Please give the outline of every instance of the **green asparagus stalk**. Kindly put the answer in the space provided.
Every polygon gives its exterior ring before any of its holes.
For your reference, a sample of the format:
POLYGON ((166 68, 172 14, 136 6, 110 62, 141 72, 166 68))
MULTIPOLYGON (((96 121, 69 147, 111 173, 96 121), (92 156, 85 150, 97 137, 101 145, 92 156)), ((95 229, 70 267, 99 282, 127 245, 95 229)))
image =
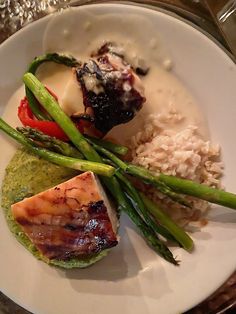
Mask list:
POLYGON ((143 219, 146 223, 146 224, 150 226, 154 232, 161 235, 168 240, 179 243, 172 235, 169 231, 165 229, 163 225, 160 225, 155 222, 154 221, 150 216, 145 206, 143 201, 140 196, 138 191, 135 188, 124 175, 117 171, 116 173, 116 177, 124 184, 125 188, 124 188, 129 198, 132 202, 139 214, 143 219))
POLYGON ((213 203, 225 206, 236 210, 236 194, 235 194, 218 189, 209 187, 203 184, 200 184, 193 181, 166 175, 163 174, 155 175, 148 170, 142 167, 129 164, 126 171, 130 174, 134 175, 144 180, 149 183, 158 188, 160 183, 163 183, 175 193, 180 193, 196 197, 207 201, 213 203))
POLYGON ((64 54, 52 53, 48 53, 43 55, 42 55, 35 58, 29 66, 27 72, 34 74, 35 74, 39 66, 43 63, 48 62, 52 62, 65 65, 65 66, 70 67, 76 67, 82 64, 72 56, 62 55, 64 54))
POLYGON ((168 176, 160 173, 159 177, 156 177, 156 180, 159 180, 178 193, 181 193, 199 198, 207 201, 213 203, 225 206, 236 210, 236 194, 235 194, 218 189, 210 187, 206 185, 197 183, 190 180, 183 179, 172 176, 168 176))
MULTIPOLYGON (((72 157, 76 157, 82 159, 83 159, 83 157, 79 151, 74 147, 68 143, 60 140, 54 137, 49 136, 38 130, 33 128, 27 127, 17 127, 17 130, 20 132, 26 137, 34 142, 38 143, 40 147, 48 148, 49 149, 62 154, 66 156, 72 157)), ((129 148, 110 142, 110 141, 98 139, 93 137, 89 136, 90 141, 93 142, 98 143, 104 147, 108 147, 114 152, 121 155, 126 153, 128 149, 129 148)), ((84 136, 87 138, 87 135, 84 136)))
POLYGON ((38 130, 33 128, 27 127, 17 127, 17 131, 18 131, 24 135, 28 140, 32 141, 33 144, 36 144, 36 146, 42 147, 56 152, 65 156, 79 158, 79 159, 83 159, 83 155, 74 147, 73 146, 54 137, 49 136, 38 130))
POLYGON ((114 176, 111 178, 109 178, 109 183, 107 187, 113 196, 117 201, 118 205, 130 218, 133 222, 140 230, 149 246, 157 253, 169 262, 177 266, 179 263, 173 256, 172 252, 168 248, 157 236, 153 230, 145 223, 132 206, 128 201, 121 188, 119 183, 114 176))
POLYGON ((100 157, 94 149, 90 145, 83 136, 78 130, 71 120, 63 111, 60 107, 58 103, 54 98, 47 90, 44 86, 32 73, 27 73, 23 76, 23 80, 26 85, 33 93, 36 98, 45 109, 50 115, 61 127, 73 143, 88 160, 93 161, 100 162, 102 161, 100 157))
POLYGON ((192 240, 186 232, 180 227, 165 213, 154 203, 142 193, 140 193, 141 198, 144 204, 146 209, 156 218, 158 222, 166 228, 175 238, 181 245, 186 250, 190 251, 193 249, 193 245, 194 245, 192 240))
MULTIPOLYGON (((30 65, 27 71, 28 72, 34 74, 35 74, 38 68, 42 63, 49 62, 49 61, 64 65, 70 67, 75 67, 81 64, 74 58, 69 56, 61 55, 60 55, 56 53, 49 53, 35 58, 30 65)), ((26 87, 25 90, 26 96, 28 100, 31 109, 34 115, 40 120, 51 120, 50 116, 46 113, 41 110, 36 99, 31 91, 26 87)))
POLYGON ((39 105, 37 100, 34 96, 32 92, 26 87, 25 90, 26 97, 28 101, 30 108, 34 115, 38 120, 43 120, 43 121, 47 120, 50 121, 52 120, 50 116, 45 112, 42 111, 39 105))
POLYGON ((91 136, 85 135, 85 138, 91 142, 89 143, 92 143, 102 147, 118 155, 126 155, 128 151, 128 148, 124 146, 110 142, 110 141, 98 138, 93 137, 91 136))
POLYGON ((75 169, 81 171, 91 171, 97 174, 105 176, 112 176, 115 170, 112 166, 101 163, 96 162, 92 162, 78 159, 64 156, 47 150, 46 149, 33 146, 23 135, 11 127, 5 122, 0 118, 0 129, 10 136, 23 145, 32 152, 41 157, 49 161, 64 167, 75 169))

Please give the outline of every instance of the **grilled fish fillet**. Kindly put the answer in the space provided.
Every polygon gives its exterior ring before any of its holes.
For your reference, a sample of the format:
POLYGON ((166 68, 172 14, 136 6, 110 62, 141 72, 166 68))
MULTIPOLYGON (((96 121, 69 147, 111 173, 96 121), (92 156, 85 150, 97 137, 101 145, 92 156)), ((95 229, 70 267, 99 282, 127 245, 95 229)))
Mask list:
POLYGON ((54 259, 65 260, 76 257, 81 258, 95 254, 103 250, 117 245, 118 241, 116 233, 118 223, 116 210, 111 205, 97 177, 91 172, 86 172, 71 179, 57 186, 14 204, 11 207, 12 212, 15 219, 21 226, 29 238, 43 255, 50 259, 54 259))

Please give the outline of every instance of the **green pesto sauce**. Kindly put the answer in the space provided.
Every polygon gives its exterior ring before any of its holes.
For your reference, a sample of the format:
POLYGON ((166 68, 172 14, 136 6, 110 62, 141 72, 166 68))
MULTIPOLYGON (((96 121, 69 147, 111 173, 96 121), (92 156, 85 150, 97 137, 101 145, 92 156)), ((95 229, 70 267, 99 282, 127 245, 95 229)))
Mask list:
POLYGON ((7 167, 2 187, 2 207, 9 227, 12 232, 20 243, 24 245, 35 257, 49 264, 65 268, 72 268, 76 267, 81 268, 87 267, 99 260, 107 255, 107 251, 103 251, 100 253, 86 259, 71 259, 67 261, 55 260, 49 260, 41 254, 22 230, 19 224, 14 219, 11 212, 11 205, 27 197, 29 197, 54 186, 67 180, 78 174, 78 172, 74 170, 58 166, 29 153, 24 149, 18 149, 7 167))

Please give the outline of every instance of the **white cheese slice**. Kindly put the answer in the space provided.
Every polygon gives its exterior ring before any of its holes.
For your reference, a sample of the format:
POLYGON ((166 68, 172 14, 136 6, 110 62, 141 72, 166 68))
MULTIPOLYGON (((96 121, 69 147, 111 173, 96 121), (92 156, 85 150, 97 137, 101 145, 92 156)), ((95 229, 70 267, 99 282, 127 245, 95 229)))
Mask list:
POLYGON ((79 113, 84 113, 84 109, 82 92, 79 84, 77 80, 76 79, 75 74, 73 74, 66 85, 60 101, 60 105, 62 109, 67 115, 71 116, 72 114, 79 113))

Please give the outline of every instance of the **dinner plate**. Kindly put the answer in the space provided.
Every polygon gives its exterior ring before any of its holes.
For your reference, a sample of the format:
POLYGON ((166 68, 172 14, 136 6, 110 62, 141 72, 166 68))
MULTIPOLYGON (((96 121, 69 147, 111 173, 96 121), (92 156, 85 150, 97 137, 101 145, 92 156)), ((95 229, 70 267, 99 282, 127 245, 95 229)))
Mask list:
MULTIPOLYGON (((112 250, 107 257, 90 268, 73 270, 63 270, 51 267, 37 260, 17 242, 8 229, 2 211, 0 215, 0 289, 17 303, 35 313, 53 314, 102 313, 130 313, 143 314, 147 313, 170 314, 183 312, 197 304, 214 292, 235 270, 236 260, 236 213, 232 210, 215 205, 210 212, 208 225, 201 230, 196 230, 192 235, 195 242, 195 251, 190 254, 179 248, 173 248, 174 255, 181 260, 180 266, 176 267, 161 259, 150 249, 129 220, 123 215, 121 219, 120 235, 121 239, 120 244, 112 250)), ((224 51, 216 44, 199 31, 182 21, 165 13, 130 5, 118 4, 102 4, 81 7, 73 9, 79 22, 84 12, 97 15, 120 14, 121 21, 129 19, 131 15, 148 19, 153 27, 147 35, 145 27, 141 22, 136 34, 145 34, 146 40, 158 33, 164 46, 174 65, 172 72, 181 80, 197 100, 208 121, 212 140, 221 144, 225 166, 225 174, 223 182, 229 191, 236 191, 236 170, 235 163, 236 147, 235 143, 236 99, 236 66, 224 51)), ((17 102, 10 108, 6 105, 10 97, 21 84, 22 75, 32 59, 43 52, 44 33, 53 16, 48 16, 26 27, 7 40, 0 48, 0 110, 5 119, 13 125, 17 124, 16 112, 17 102)), ((13 154, 16 146, 11 140, 1 134, 0 174, 2 182, 5 168, 13 154)))

